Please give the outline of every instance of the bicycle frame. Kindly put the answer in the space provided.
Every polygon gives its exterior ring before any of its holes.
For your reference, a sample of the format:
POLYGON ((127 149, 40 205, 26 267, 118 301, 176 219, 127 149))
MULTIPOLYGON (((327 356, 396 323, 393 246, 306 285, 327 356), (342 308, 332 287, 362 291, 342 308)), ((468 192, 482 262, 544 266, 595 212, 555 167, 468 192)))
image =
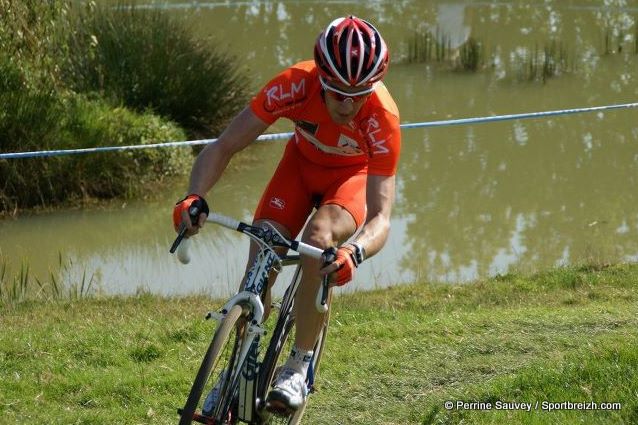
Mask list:
MULTIPOLYGON (((283 262, 291 257, 281 256, 274 251, 273 247, 283 247, 314 258, 322 258, 323 250, 298 241, 285 239, 273 226, 260 227, 247 224, 215 213, 210 213, 207 220, 245 234, 257 243, 260 249, 246 276, 244 288, 226 302, 219 312, 209 312, 206 318, 213 318, 221 321, 235 305, 243 307, 246 325, 235 349, 238 350, 224 388, 233 388, 233 393, 225 395, 234 398, 234 391, 238 391, 238 411, 239 419, 250 422, 256 419, 258 381, 258 356, 259 340, 266 332, 263 325, 265 309, 261 298, 267 289, 270 271, 280 269, 283 262)), ((327 309, 328 284, 325 278, 324 283, 318 292, 316 302, 318 311, 326 313, 327 309)), ((178 258, 184 263, 189 262, 188 245, 189 239, 184 239, 180 246, 178 241, 185 232, 181 232, 173 246, 179 245, 177 250, 178 258)), ((291 290, 294 295, 299 282, 300 270, 296 271, 291 290)))

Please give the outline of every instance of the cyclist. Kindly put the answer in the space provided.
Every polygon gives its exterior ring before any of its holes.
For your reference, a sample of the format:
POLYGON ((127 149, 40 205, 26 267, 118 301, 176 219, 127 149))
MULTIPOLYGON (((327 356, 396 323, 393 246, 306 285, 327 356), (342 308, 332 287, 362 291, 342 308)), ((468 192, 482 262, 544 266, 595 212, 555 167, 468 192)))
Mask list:
MULTIPOLYGON (((295 123, 294 135, 288 142, 281 160, 257 207, 253 223, 259 225, 267 221, 287 237, 295 237, 304 229, 301 240, 323 249, 338 247, 335 262, 325 265, 314 259, 302 258, 303 276, 296 300, 296 330, 294 347, 268 395, 268 403, 277 409, 296 410, 304 403, 307 391, 305 377, 325 316, 315 310, 314 301, 322 276, 329 274, 333 284, 341 286, 352 280, 356 268, 367 258, 377 253, 385 243, 389 232, 391 210, 395 195, 395 177, 401 141, 398 109, 382 80, 388 70, 389 58, 386 43, 372 24, 354 15, 333 20, 318 37, 314 49, 314 59, 295 64, 274 77, 233 120, 215 143, 208 144, 197 157, 192 170, 187 197, 176 204, 173 216, 176 230, 183 221, 188 227, 187 236, 193 236, 204 223, 208 209, 204 197, 220 177, 232 156, 252 142, 279 118, 287 118, 295 123), (187 212, 193 204, 202 210, 197 225, 191 225, 187 212)), ((253 243, 247 264, 251 265, 258 248, 253 243)))

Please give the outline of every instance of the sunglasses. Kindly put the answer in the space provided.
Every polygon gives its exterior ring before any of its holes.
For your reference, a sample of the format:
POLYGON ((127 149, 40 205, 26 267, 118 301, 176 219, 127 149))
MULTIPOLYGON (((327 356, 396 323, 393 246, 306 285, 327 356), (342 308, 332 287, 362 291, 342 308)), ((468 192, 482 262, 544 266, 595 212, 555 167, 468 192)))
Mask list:
POLYGON ((323 78, 319 75, 320 82, 322 87, 325 91, 329 92, 332 97, 337 101, 342 102, 348 100, 354 103, 362 100, 368 97, 375 89, 374 85, 366 89, 356 92, 346 92, 332 86, 325 82, 323 78))

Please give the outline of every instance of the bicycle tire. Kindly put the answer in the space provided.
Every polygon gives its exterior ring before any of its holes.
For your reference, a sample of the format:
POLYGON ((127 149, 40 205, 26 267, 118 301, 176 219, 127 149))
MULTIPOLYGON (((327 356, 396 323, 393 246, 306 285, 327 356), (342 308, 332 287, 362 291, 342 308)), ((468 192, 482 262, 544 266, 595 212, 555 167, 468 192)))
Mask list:
MULTIPOLYGON (((230 343, 235 345, 236 340, 230 337, 236 329, 238 322, 243 314, 243 310, 241 306, 235 304, 221 321, 208 348, 195 378, 188 397, 180 416, 180 425, 187 425, 191 424, 201 399, 204 388, 210 378, 214 368, 218 362, 223 356, 230 343)), ((233 347, 228 359, 232 362, 235 354, 235 350, 233 347)))

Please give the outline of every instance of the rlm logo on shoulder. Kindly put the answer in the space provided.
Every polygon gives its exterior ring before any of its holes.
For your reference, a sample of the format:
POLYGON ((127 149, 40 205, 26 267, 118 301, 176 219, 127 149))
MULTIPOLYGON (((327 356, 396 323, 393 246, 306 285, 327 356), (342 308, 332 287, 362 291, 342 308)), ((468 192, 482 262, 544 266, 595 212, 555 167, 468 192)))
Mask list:
POLYGON ((362 128, 365 135, 369 140, 370 144, 373 149, 373 154, 385 154, 389 153, 389 149, 386 145, 387 139, 378 139, 379 135, 381 132, 380 124, 376 117, 376 114, 371 115, 371 116, 364 120, 362 128))
POLYGON ((267 110, 272 112, 278 108, 284 108, 306 98, 306 87, 305 78, 298 81, 289 81, 281 83, 277 83, 265 88, 266 99, 265 106, 267 110))
POLYGON ((285 208, 285 202, 283 199, 276 197, 272 197, 269 203, 270 207, 277 209, 282 210, 285 208))

